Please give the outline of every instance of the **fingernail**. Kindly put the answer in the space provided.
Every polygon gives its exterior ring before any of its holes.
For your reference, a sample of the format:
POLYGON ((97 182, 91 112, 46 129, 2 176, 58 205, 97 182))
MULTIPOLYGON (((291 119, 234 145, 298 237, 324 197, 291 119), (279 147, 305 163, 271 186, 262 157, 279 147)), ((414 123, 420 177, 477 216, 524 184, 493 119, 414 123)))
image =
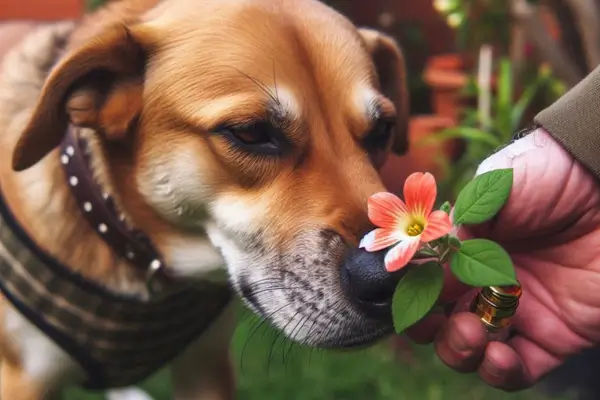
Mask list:
POLYGON ((448 332, 448 339, 450 347, 454 350, 458 352, 463 353, 471 352, 472 349, 462 335, 460 335, 456 330, 452 330, 448 332))
POLYGON ((488 358, 485 358, 485 359, 482 366, 488 374, 498 377, 502 375, 502 369, 495 363, 488 358))

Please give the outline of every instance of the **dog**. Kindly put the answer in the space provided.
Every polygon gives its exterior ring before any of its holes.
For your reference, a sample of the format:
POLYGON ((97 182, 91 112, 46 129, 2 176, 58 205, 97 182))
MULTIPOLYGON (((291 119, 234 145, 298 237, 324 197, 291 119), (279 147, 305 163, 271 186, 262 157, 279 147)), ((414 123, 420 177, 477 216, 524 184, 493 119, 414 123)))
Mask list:
POLYGON ((396 41, 377 30, 358 28, 340 14, 317 0, 116 0, 79 20, 42 26, 6 55, 0 75, 0 179, 2 198, 0 229, 0 347, 1 351, 0 398, 11 400, 54 399, 66 386, 79 385, 100 390, 131 386, 165 364, 171 365, 175 399, 233 399, 236 381, 230 362, 229 343, 235 324, 233 294, 291 339, 308 346, 324 348, 352 348, 369 344, 391 333, 390 301, 399 276, 385 273, 382 254, 357 250, 359 239, 373 228, 367 214, 367 198, 385 188, 377 172, 390 152, 406 153, 408 102, 403 55, 396 41))

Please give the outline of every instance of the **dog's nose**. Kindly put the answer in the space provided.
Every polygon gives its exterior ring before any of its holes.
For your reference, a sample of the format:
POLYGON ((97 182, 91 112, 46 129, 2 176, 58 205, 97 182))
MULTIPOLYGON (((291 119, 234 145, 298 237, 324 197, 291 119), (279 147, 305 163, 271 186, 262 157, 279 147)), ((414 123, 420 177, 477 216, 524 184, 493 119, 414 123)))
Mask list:
POLYGON ((342 287, 346 292, 349 297, 367 316, 378 319, 391 319, 391 303, 394 291, 399 281, 405 272, 403 269, 394 273, 387 272, 384 265, 385 251, 375 252, 368 252, 362 249, 352 249, 348 254, 341 268, 341 281, 342 287))

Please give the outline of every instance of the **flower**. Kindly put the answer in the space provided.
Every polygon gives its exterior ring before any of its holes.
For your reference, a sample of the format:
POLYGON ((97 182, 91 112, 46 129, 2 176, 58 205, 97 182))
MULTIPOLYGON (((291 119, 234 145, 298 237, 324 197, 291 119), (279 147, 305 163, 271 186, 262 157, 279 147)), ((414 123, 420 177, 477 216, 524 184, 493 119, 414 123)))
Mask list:
POLYGON ((449 233, 452 229, 452 225, 449 215, 442 210, 432 211, 437 194, 435 178, 429 173, 413 173, 406 180, 404 186, 404 194, 405 202, 393 194, 384 192, 374 194, 368 201, 368 216, 372 223, 378 228, 365 235, 359 246, 370 252, 378 251, 393 246, 386 255, 385 260, 386 269, 390 272, 396 271, 407 265, 422 244, 435 240, 449 233))

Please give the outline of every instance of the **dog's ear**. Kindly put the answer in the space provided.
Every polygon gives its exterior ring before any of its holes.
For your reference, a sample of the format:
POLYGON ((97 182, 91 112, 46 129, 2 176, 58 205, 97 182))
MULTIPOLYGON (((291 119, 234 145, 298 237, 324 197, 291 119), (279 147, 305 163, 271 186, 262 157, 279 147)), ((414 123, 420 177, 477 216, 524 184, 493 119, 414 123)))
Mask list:
POLYGON ((125 136, 131 124, 141 112, 143 83, 147 52, 141 42, 141 32, 121 26, 106 31, 70 54, 52 70, 43 88, 37 104, 27 126, 19 138, 13 154, 12 164, 14 170, 23 170, 35 164, 60 144, 69 124, 76 126, 93 128, 110 140, 119 140, 125 136))
POLYGON ((406 70, 404 58, 400 48, 394 39, 380 32, 371 29, 361 28, 359 31, 373 60, 379 80, 380 89, 384 95, 394 102, 396 108, 397 116, 394 141, 391 149, 398 154, 404 154, 408 149, 409 98, 406 77, 406 70))

